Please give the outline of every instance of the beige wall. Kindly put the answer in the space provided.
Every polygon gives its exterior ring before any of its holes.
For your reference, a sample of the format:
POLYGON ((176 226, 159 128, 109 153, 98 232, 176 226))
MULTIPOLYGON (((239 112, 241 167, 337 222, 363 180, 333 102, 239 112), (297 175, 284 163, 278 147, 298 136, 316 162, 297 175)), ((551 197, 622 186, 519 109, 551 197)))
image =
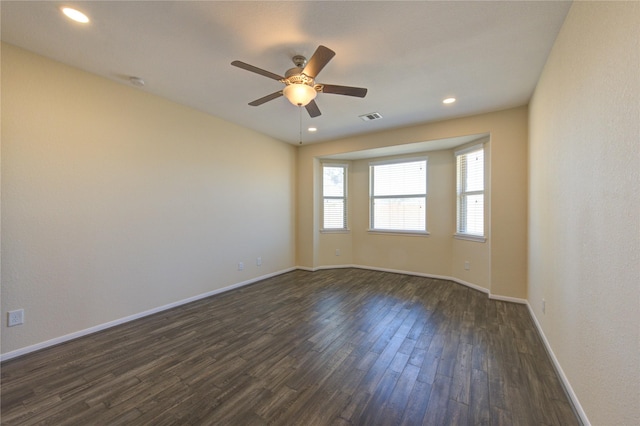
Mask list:
MULTIPOLYGON (((527 160, 527 107, 521 107, 508 110, 342 139, 320 144, 302 146, 298 152, 298 207, 297 240, 298 265, 310 268, 339 264, 351 264, 429 274, 451 276, 482 287, 499 296, 518 298, 526 298, 526 237, 527 221, 526 204, 527 160), (338 260, 334 254, 338 244, 346 244, 349 238, 343 234, 320 234, 319 229, 320 201, 318 183, 314 179, 314 170, 318 177, 318 159, 332 155, 388 146, 486 133, 490 133, 490 176, 491 200, 488 209, 491 226, 487 243, 453 240, 455 213, 455 164, 449 160, 453 155, 451 151, 429 153, 429 175, 447 177, 436 185, 429 184, 430 198, 428 210, 430 237, 380 235, 367 233, 368 217, 367 191, 351 191, 351 255, 348 259, 343 256, 338 260), (470 260, 472 267, 471 271, 464 271, 464 260, 470 260)), ((351 167, 353 184, 363 188, 368 188, 366 162, 354 161, 351 167)))
POLYGON ((2 311, 25 308, 25 325, 2 329, 2 354, 295 266, 295 147, 188 108, 3 44, 2 58, 2 311), (237 271, 237 262, 245 262, 245 271, 237 271), (262 256, 262 266, 256 266, 256 257, 262 256))
POLYGON ((368 232, 369 222, 369 160, 362 160, 355 162, 355 170, 358 174, 358 192, 353 199, 358 206, 359 213, 353 220, 353 236, 356 248, 355 264, 370 266, 379 266, 396 270, 428 272, 437 275, 448 275, 451 261, 450 250, 452 230, 452 219, 448 213, 455 214, 451 209, 451 196, 446 189, 451 189, 452 164, 451 151, 440 151, 411 155, 407 157, 427 156, 427 162, 427 230, 431 233, 427 237, 410 235, 374 233, 368 232), (445 185, 436 184, 440 181, 445 185))
POLYGON ((575 2, 571 9, 546 64, 530 106, 529 193, 529 302, 589 421, 595 425, 640 425, 640 66, 640 2, 575 2), (542 310, 542 299, 546 299, 546 314, 542 310))
POLYGON ((448 150, 414 154, 407 157, 427 156, 428 187, 427 206, 427 229, 430 233, 430 236, 374 233, 368 232, 369 224, 369 162, 376 159, 354 161, 354 185, 356 190, 352 194, 352 204, 355 210, 352 217, 354 248, 354 263, 358 265, 382 267, 395 270, 426 272, 436 275, 449 276, 451 271, 451 237, 455 229, 455 164, 452 152, 448 150))

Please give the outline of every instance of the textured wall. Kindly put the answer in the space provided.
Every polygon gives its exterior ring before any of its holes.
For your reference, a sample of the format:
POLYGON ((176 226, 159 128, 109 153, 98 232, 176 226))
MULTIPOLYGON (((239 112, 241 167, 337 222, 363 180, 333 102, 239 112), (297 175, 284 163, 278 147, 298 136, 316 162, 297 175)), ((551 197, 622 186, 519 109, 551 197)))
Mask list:
POLYGON ((25 325, 2 329, 2 353, 12 351, 295 266, 295 147, 132 88, 56 63, 8 45, 2 45, 2 311, 25 308, 25 325), (236 271, 238 261, 245 261, 245 271, 236 271), (256 266, 256 257, 262 256, 262 266, 256 266))
POLYGON ((576 2, 572 6, 545 67, 530 106, 529 301, 559 362, 590 421, 598 425, 640 425, 640 79, 640 2, 576 2), (542 299, 546 299, 546 313, 542 313, 542 299))

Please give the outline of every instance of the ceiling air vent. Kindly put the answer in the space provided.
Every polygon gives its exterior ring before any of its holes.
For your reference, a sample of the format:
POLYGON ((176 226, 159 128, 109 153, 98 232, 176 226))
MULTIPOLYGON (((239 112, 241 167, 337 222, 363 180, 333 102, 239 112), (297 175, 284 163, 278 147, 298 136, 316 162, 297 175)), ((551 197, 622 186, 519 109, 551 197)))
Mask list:
POLYGON ((370 121, 377 120, 382 118, 382 116, 380 113, 376 112, 371 112, 373 113, 370 113, 359 116, 363 121, 370 121))

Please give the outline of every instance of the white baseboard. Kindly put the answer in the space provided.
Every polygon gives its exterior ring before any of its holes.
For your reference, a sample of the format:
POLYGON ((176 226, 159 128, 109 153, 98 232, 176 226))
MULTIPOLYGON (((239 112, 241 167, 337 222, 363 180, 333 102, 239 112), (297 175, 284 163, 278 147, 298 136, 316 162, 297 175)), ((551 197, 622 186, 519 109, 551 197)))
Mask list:
POLYGON ((358 266, 351 264, 341 264, 337 265, 331 265, 315 267, 297 266, 296 269, 303 270, 311 272, 314 272, 320 270, 338 269, 353 268, 358 268, 358 266))
POLYGON ((542 340, 548 354, 552 361, 552 363, 557 374, 561 381, 566 393, 570 400, 575 412, 584 426, 590 426, 591 424, 574 391, 551 347, 541 326, 531 306, 527 301, 526 305, 527 305, 530 315, 537 329, 538 333, 542 340))
POLYGON ((178 301, 125 317, 72 333, 42 342, 22 348, 0 355, 0 361, 5 361, 23 355, 52 346, 72 340, 125 323, 195 301, 238 288, 297 269, 295 266, 287 269, 264 275, 208 292, 178 301))
POLYGON ((473 289, 487 294, 490 299, 509 302, 513 303, 524 304, 528 303, 526 299, 512 297, 493 294, 486 288, 454 277, 410 271, 376 267, 372 266, 352 264, 346 264, 344 265, 333 265, 321 266, 313 268, 309 267, 298 266, 297 269, 313 272, 319 270, 346 268, 354 268, 386 272, 423 277, 452 281, 473 289))
POLYGON ((528 301, 525 299, 506 296, 497 295, 493 294, 489 294, 489 298, 493 300, 503 301, 513 303, 524 304, 528 304, 528 301))

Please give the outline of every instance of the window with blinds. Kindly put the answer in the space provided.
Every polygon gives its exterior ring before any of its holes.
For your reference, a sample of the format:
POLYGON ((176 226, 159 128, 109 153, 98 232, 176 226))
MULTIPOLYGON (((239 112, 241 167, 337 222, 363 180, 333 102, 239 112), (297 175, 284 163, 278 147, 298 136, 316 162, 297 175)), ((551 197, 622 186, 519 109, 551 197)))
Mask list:
POLYGON ((405 159, 399 161, 370 163, 370 229, 378 231, 426 232, 427 169, 427 158, 405 159))
POLYGON ((347 230, 347 165, 343 164, 323 164, 322 185, 323 207, 323 230, 347 230))
POLYGON ((484 149, 482 145, 476 145, 460 151, 455 152, 457 167, 457 225, 456 234, 463 236, 484 237, 484 149))

